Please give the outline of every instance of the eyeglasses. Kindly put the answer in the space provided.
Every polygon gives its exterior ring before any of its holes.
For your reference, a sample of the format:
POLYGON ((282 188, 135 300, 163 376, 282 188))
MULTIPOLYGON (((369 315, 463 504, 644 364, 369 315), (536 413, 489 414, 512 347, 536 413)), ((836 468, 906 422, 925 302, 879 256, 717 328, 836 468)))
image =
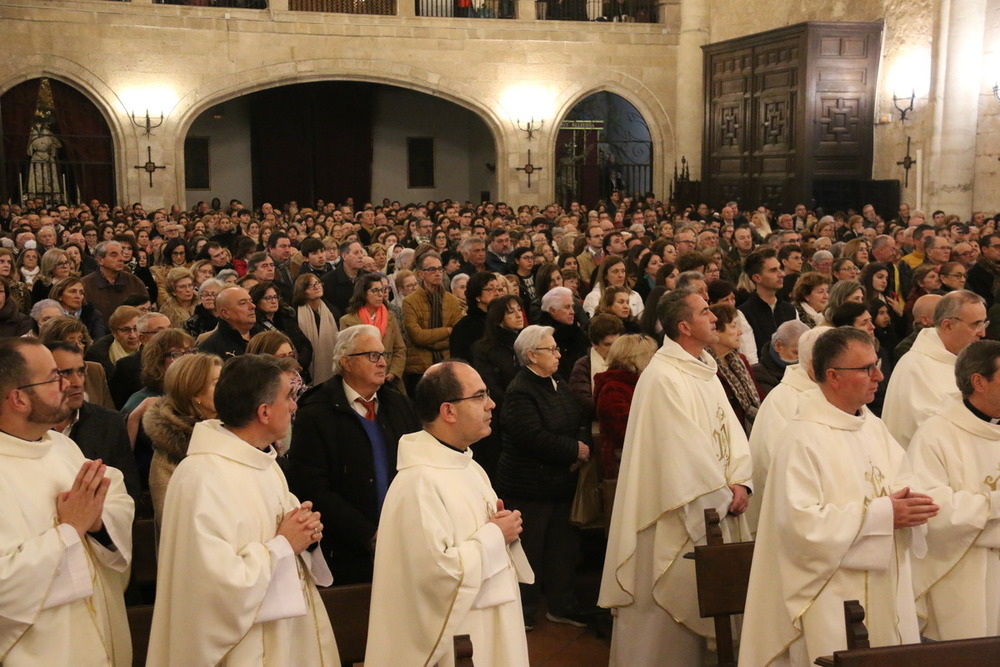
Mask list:
POLYGON ((489 389, 485 389, 471 396, 448 399, 442 402, 448 403, 452 403, 470 400, 479 400, 484 402, 490 399, 489 389))
POLYGON ((421 271, 431 273, 436 273, 444 271, 442 266, 437 266, 435 267, 426 267, 422 269, 421 270, 421 271))
POLYGON ((184 349, 177 349, 168 351, 165 356, 175 360, 187 355, 196 353, 198 351, 194 348, 186 348, 184 349))
POLYGON ((368 291, 369 293, 379 295, 384 294, 386 290, 382 288, 370 288, 368 291))
POLYGON ((65 260, 61 261, 60 261, 55 264, 56 267, 67 267, 72 266, 72 262, 65 260))
POLYGON ((279 297, 276 295, 266 295, 261 298, 262 301, 278 301, 279 297))
POLYGON ((959 317, 952 317, 946 319, 956 320, 962 322, 973 329, 977 331, 984 331, 988 328, 990 324, 990 320, 982 320, 971 322, 967 322, 959 317))
POLYGON ((348 357, 355 357, 364 356, 372 363, 378 363, 380 359, 387 361, 388 355, 386 352, 368 351, 370 352, 361 352, 345 355, 348 357))
POLYGON ((533 348, 534 351, 547 351, 553 354, 560 354, 559 346, 553 346, 551 347, 547 347, 533 348))
POLYGON ((963 279, 967 278, 967 274, 963 272, 961 273, 947 274, 946 273, 944 277, 954 278, 959 279, 963 279))
POLYGON ((123 334, 138 333, 138 329, 136 325, 131 327, 120 327, 115 330, 123 334))
POLYGON ((81 378, 86 378, 86 366, 82 366, 75 368, 62 369, 56 370, 60 377, 68 380, 75 375, 81 378))
POLYGON ((322 287, 320 282, 313 282, 306 286, 307 291, 309 289, 314 289, 322 287))
POLYGON ((59 382, 61 382, 68 378, 64 373, 66 371, 54 370, 55 377, 44 381, 24 385, 16 387, 16 389, 21 390, 27 389, 32 387, 44 385, 59 382))
POLYGON ((877 371, 879 371, 881 366, 881 359, 875 363, 860 367, 833 367, 834 370, 841 371, 863 371, 870 377, 874 377, 877 371))

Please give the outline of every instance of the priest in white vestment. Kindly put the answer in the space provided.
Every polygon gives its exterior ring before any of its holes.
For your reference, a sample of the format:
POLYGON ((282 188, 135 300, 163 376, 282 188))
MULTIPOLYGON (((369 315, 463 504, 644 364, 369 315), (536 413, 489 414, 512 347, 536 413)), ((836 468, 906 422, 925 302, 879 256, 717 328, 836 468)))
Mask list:
POLYGON ((693 561, 682 557, 697 544, 705 544, 704 509, 718 509, 726 541, 749 540, 750 532, 743 514, 747 506, 752 466, 747 439, 716 375, 716 363, 704 348, 718 338, 714 317, 703 297, 688 289, 678 289, 666 294, 657 306, 657 315, 666 335, 664 342, 638 380, 629 415, 598 605, 616 610, 611 651, 611 666, 629 667, 650 665, 687 667, 704 664, 708 637, 714 637, 713 621, 699 616, 693 561))
POLYGON ((0 663, 6 667, 34 667, 44 665, 104 666, 131 665, 132 651, 123 597, 131 555, 131 526, 135 507, 118 470, 104 466, 100 460, 87 461, 73 440, 50 428, 70 417, 67 384, 49 350, 34 339, 13 338, 0 341, 0 502, 5 510, 0 528, 0 663))
POLYGON ((939 413, 929 418, 918 428, 907 453, 919 483, 941 508, 940 513, 928 522, 928 556, 914 563, 914 582, 919 614, 925 622, 924 634, 931 639, 946 640, 1000 635, 1000 429, 1000 341, 979 341, 968 346, 958 357, 956 368, 957 383, 964 399, 946 403, 939 413))
POLYGON ((454 665, 454 636, 470 634, 476 667, 524 667, 529 664, 518 582, 533 583, 534 577, 519 540, 521 513, 504 509, 482 468, 474 460, 470 445, 489 435, 492 409, 496 407, 477 371, 462 361, 448 361, 432 366, 416 386, 415 405, 424 430, 400 438, 397 463, 398 472, 389 489, 382 510, 377 537, 369 630, 365 667, 446 666, 454 665))
POLYGON ((986 334, 987 312, 982 298, 969 290, 956 290, 947 294, 938 302, 934 312, 934 326, 921 330, 909 352, 904 355, 894 369, 887 388, 882 418, 894 438, 905 449, 921 423, 940 409, 947 398, 960 399, 954 376, 955 359, 964 348, 986 334))
POLYGON ((147 665, 317 666, 340 664, 333 630, 315 584, 330 585, 332 577, 320 550, 314 547, 323 536, 320 516, 290 493, 272 444, 286 434, 296 405, 291 373, 284 372, 276 359, 267 356, 245 355, 229 360, 223 368, 214 393, 219 419, 196 423, 186 458, 179 464, 167 487, 159 548, 157 593, 147 665))
POLYGON ((803 333, 798 340, 799 363, 787 367, 781 381, 763 400, 749 437, 749 446, 753 463, 753 479, 754 493, 750 498, 746 516, 752 532, 756 533, 767 476, 774 449, 782 443, 780 437, 787 424, 796 416, 800 397, 806 392, 818 386, 810 376, 814 341, 829 327, 817 326, 803 333))
POLYGON ((739 659, 740 666, 788 665, 807 667, 818 657, 846 648, 843 600, 858 599, 864 607, 872 646, 919 642, 911 576, 910 549, 919 557, 926 549, 922 525, 938 510, 929 496, 910 490, 914 480, 905 455, 879 419, 865 407, 874 397, 881 375, 871 338, 863 331, 845 327, 824 331, 813 347, 813 370, 820 387, 801 396, 798 415, 788 424, 770 467, 749 584, 739 659))

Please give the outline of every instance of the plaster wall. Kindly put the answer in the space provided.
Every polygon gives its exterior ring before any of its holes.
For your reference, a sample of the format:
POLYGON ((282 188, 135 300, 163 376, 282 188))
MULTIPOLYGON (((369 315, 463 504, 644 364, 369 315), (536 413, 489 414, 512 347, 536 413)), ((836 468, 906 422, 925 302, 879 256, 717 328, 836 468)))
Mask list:
POLYGON ((195 120, 188 135, 209 138, 210 186, 208 190, 186 190, 186 202, 188 209, 201 200, 208 202, 215 196, 227 203, 231 199, 236 198, 248 205, 252 201, 251 134, 249 106, 247 98, 238 98, 225 102, 214 109, 222 116, 218 119, 211 113, 204 113, 195 120))
POLYGON ((554 197, 553 168, 535 172, 530 189, 525 176, 513 168, 525 164, 529 147, 535 165, 550 165, 558 121, 580 99, 597 90, 610 90, 627 98, 648 118, 656 154, 665 167, 656 170, 654 190, 667 193, 676 142, 669 122, 675 108, 677 2, 668 0, 662 10, 669 23, 636 24, 347 15, 283 11, 277 8, 264 11, 81 0, 0 0, 0 93, 23 80, 44 75, 67 81, 91 96, 110 122, 119 164, 118 190, 123 200, 141 200, 148 208, 187 200, 183 182, 183 139, 197 116, 211 106, 249 92, 291 83, 324 80, 356 80, 392 84, 435 95, 470 109, 484 121, 496 145, 496 197, 513 202, 545 204, 554 197), (129 122, 128 114, 148 108, 166 113, 164 124, 148 139, 129 122), (124 166, 144 161, 148 143, 156 163, 169 167, 155 175, 153 190, 124 166), (530 142, 515 122, 532 116, 546 122, 530 142), (68 38, 85 33, 87 39, 68 38))

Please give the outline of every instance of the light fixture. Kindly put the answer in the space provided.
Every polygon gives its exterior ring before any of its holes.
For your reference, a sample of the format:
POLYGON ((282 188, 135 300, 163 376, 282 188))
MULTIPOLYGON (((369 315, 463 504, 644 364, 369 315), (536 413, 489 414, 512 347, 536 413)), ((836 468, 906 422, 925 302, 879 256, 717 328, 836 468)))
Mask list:
POLYGON ((159 119, 154 124, 152 120, 148 109, 146 109, 145 116, 144 118, 137 119, 135 113, 130 114, 131 121, 139 128, 143 130, 146 137, 150 137, 152 130, 157 128, 163 123, 164 117, 161 111, 159 119))
POLYGON ((1000 101, 1000 84, 995 84, 992 89, 994 96, 997 101, 1000 101))
POLYGON ((908 99, 904 97, 897 97, 895 93, 893 95, 893 105, 900 114, 900 120, 905 121, 908 113, 914 110, 915 96, 915 90, 913 90, 910 97, 908 100, 908 106, 904 108, 900 106, 900 102, 908 99))
POLYGON ((540 130, 544 124, 544 119, 536 122, 533 116, 523 127, 518 118, 516 121, 517 128, 527 133, 526 134, 529 141, 533 138, 534 133, 540 130))

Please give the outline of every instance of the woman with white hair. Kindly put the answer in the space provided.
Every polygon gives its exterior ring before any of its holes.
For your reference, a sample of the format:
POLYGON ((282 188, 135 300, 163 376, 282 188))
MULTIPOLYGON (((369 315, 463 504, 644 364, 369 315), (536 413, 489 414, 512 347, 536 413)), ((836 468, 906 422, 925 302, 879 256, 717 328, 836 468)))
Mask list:
POLYGON ((762 354, 759 363, 751 365, 751 370, 760 390, 762 399, 766 397, 770 391, 780 383, 787 367, 798 363, 798 340, 804 332, 810 330, 811 326, 799 320, 791 320, 781 324, 772 336, 769 344, 762 354))
POLYGON ((522 367, 507 388, 502 414, 503 423, 518 426, 504 430, 497 477, 497 488, 505 499, 507 509, 516 509, 533 519, 524 526, 521 541, 535 575, 535 584, 520 585, 526 630, 532 627, 543 587, 547 600, 547 620, 584 628, 575 594, 575 573, 579 550, 579 532, 568 520, 577 482, 576 464, 589 460, 589 426, 565 382, 556 377, 561 357, 552 327, 532 325, 523 329, 514 342, 514 352, 522 367))

